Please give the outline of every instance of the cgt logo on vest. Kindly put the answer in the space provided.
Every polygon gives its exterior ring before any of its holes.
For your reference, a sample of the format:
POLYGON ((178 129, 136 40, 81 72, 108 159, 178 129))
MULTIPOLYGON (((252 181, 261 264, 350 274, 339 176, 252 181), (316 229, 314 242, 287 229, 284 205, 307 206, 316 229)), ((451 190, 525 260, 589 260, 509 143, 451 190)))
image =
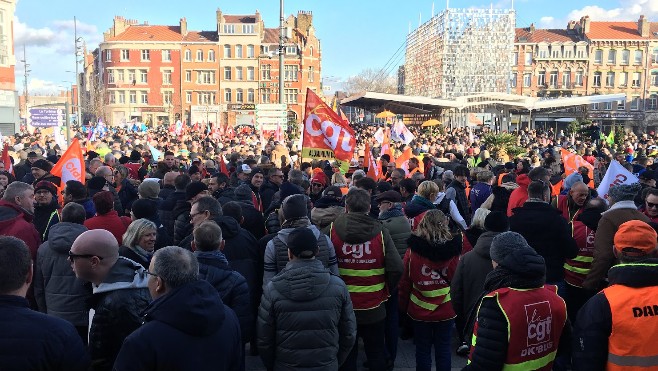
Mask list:
POLYGON ((366 255, 371 255, 371 250, 370 246, 372 242, 368 241, 362 244, 355 244, 351 245, 351 244, 344 243, 342 247, 342 251, 344 255, 352 255, 353 258, 358 259, 362 258, 366 255))
POLYGON ((527 322, 527 349, 522 350, 521 357, 535 355, 549 350, 553 348, 553 344, 551 336, 552 326, 552 313, 549 301, 541 302, 525 305, 525 310, 527 322))
POLYGON ((447 267, 440 271, 435 270, 424 264, 423 265, 421 269, 421 274, 424 276, 429 277, 434 280, 440 280, 442 284, 446 282, 445 281, 443 277, 447 276, 447 272, 448 268, 447 267))

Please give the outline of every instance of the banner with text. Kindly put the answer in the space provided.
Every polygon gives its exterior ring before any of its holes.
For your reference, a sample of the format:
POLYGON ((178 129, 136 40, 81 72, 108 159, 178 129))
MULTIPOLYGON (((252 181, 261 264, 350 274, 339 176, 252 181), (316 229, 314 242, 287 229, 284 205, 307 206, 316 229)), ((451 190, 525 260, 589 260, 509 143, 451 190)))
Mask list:
POLYGON ((608 192, 611 187, 623 184, 630 184, 639 182, 639 179, 614 159, 610 164, 603 179, 600 184, 597 190, 599 197, 607 201, 608 201, 608 192))

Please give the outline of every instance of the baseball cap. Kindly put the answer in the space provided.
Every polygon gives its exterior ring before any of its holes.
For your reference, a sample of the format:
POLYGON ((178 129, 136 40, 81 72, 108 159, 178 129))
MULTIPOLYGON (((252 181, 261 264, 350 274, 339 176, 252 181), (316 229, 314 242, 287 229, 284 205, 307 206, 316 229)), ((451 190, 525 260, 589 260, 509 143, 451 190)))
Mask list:
POLYGON ((250 166, 246 164, 242 164, 237 170, 238 173, 251 174, 252 170, 250 166))
POLYGON ((656 249, 658 236, 655 230, 648 224, 639 220, 632 220, 621 224, 614 236, 614 245, 616 252, 628 255, 633 255, 637 256, 646 255, 650 253, 656 249))
POLYGON ((318 251, 318 243, 317 238, 313 232, 309 228, 303 227, 299 227, 290 232, 287 241, 287 247, 294 256, 301 258, 311 258, 315 256, 318 251))

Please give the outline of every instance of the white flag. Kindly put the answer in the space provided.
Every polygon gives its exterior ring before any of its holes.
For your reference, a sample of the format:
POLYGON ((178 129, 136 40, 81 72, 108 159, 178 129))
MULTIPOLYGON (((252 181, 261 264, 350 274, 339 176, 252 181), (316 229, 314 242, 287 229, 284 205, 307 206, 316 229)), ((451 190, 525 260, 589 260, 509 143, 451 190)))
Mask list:
POLYGON ((625 168, 617 161, 613 160, 610 164, 603 179, 600 184, 597 190, 599 197, 607 201, 609 189, 613 186, 624 184, 630 184, 639 182, 639 179, 625 168))
POLYGON ((415 137, 404 124, 400 119, 393 127, 391 133, 391 138, 395 141, 399 141, 404 143, 407 145, 416 138, 415 137))
POLYGON ((384 141, 384 131, 382 127, 380 127, 376 132, 374 135, 374 137, 377 141, 378 143, 382 144, 384 141))

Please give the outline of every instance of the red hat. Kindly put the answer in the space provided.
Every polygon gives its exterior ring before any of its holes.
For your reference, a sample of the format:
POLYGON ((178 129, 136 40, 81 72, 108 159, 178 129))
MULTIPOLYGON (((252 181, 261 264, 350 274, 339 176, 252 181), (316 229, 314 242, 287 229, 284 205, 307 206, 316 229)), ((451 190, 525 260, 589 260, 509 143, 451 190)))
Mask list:
POLYGON ((323 187, 326 186, 326 177, 324 173, 320 172, 313 176, 311 183, 317 183, 322 184, 323 187))
POLYGON ((636 220, 632 220, 621 224, 614 236, 614 245, 615 249, 618 253, 622 253, 629 255, 646 255, 655 250, 658 244, 657 240, 658 236, 655 230, 648 224, 642 221, 636 220))

